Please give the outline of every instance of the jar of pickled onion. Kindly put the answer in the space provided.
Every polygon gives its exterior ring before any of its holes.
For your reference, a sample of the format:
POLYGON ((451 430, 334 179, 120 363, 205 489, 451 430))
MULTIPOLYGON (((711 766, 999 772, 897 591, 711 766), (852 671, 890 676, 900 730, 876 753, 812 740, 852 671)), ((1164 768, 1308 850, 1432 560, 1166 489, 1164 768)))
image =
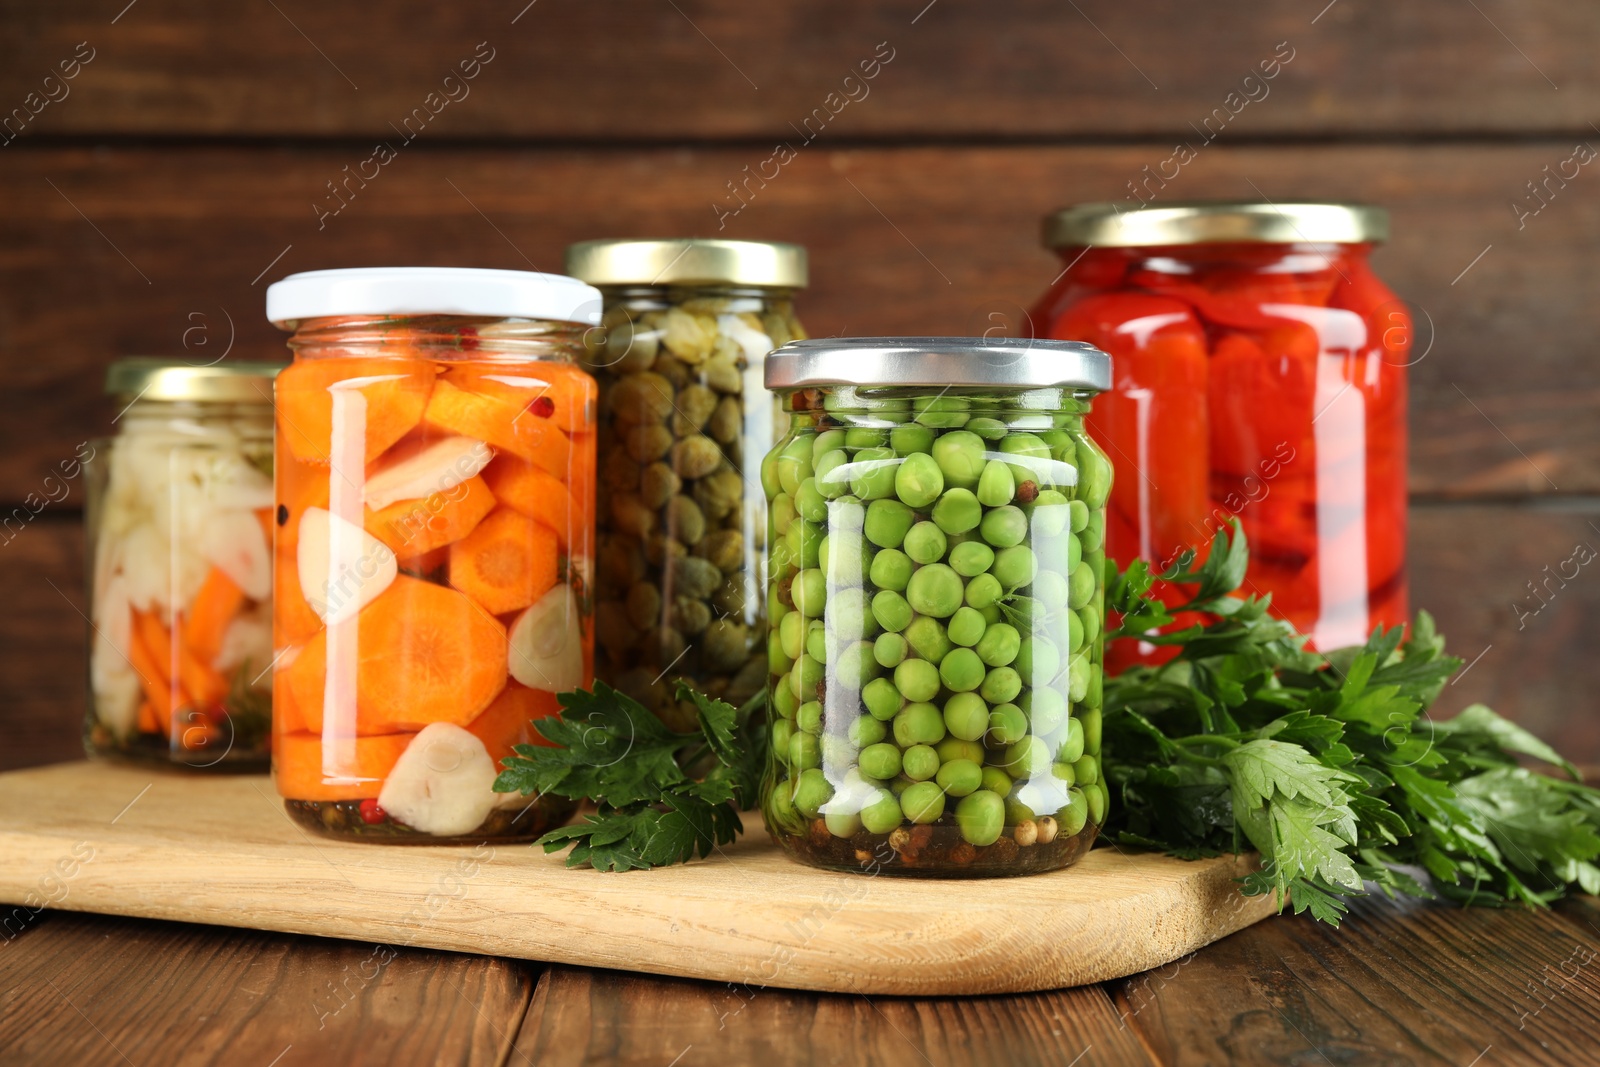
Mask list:
MULTIPOLYGON (((1110 500, 1108 554, 1124 563, 1136 557, 1164 568, 1185 548, 1200 549, 1236 518, 1250 545, 1250 565, 1242 593, 1272 595, 1272 608, 1324 650, 1363 642, 1373 626, 1406 622, 1406 385, 1412 338, 1410 313, 1368 265, 1372 248, 1387 237, 1387 212, 1354 203, 1177 203, 1130 210, 1108 203, 1075 205, 1045 219, 1044 242, 1061 256, 1066 269, 1032 311, 1031 328, 1040 337, 1088 341, 1114 356, 1115 382, 1087 416, 1088 428, 1123 471, 1110 500)), ((1153 645, 1112 654, 1112 662, 1157 658, 1153 645)))
POLYGON ((433 268, 325 270, 290 276, 267 290, 267 318, 292 333, 293 361, 276 386, 274 774, 294 820, 338 837, 427 842, 517 840, 535 837, 571 814, 566 801, 493 792, 492 784, 514 745, 542 742, 532 722, 560 711, 555 694, 590 684, 592 676, 592 583, 596 385, 579 365, 586 331, 600 321, 600 293, 573 278, 527 272, 433 268))

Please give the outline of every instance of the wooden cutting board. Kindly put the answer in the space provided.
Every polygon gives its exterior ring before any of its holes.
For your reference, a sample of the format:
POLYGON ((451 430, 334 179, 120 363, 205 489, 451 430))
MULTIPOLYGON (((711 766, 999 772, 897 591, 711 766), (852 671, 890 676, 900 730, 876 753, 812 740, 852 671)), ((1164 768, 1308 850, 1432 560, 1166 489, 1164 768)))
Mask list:
POLYGON ((346 843, 309 835, 289 821, 267 776, 208 777, 117 764, 81 762, 0 774, 0 901, 25 908, 42 906, 371 941, 398 951, 414 946, 765 986, 873 994, 934 995, 1019 992, 1102 981, 1161 966, 1272 913, 1270 900, 1239 896, 1233 879, 1248 869, 1243 860, 1186 861, 1101 847, 1069 870, 1020 878, 946 881, 824 872, 788 860, 753 818, 743 839, 708 860, 654 871, 606 874, 563 867, 561 858, 527 846, 435 847, 346 843))

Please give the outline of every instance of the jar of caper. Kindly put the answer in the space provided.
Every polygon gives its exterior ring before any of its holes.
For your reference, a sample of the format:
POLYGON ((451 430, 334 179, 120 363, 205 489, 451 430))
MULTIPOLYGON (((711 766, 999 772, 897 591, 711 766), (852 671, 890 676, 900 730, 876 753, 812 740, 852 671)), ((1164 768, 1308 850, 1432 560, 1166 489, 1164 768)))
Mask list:
POLYGON ((767 382, 784 394, 793 425, 763 466, 770 511, 769 649, 772 730, 762 807, 771 836, 795 859, 830 869, 943 876, 1023 875, 1065 867, 1087 852, 1106 816, 1111 797, 1101 774, 1106 503, 1112 486, 1112 464, 1083 428, 1091 399, 1111 385, 1110 358, 1090 345, 1066 341, 964 338, 821 339, 787 346, 767 361, 767 382))
POLYGON ((779 242, 684 239, 614 239, 577 243, 567 251, 566 272, 600 288, 605 298, 603 329, 590 349, 589 368, 601 385, 598 431, 600 505, 597 510, 596 676, 639 700, 672 725, 685 728, 694 721, 694 707, 676 701, 673 682, 680 678, 737 706, 761 691, 765 682, 764 553, 767 522, 759 468, 777 435, 782 412, 763 384, 765 358, 773 348, 806 336, 793 311, 792 294, 808 283, 805 249, 779 242))

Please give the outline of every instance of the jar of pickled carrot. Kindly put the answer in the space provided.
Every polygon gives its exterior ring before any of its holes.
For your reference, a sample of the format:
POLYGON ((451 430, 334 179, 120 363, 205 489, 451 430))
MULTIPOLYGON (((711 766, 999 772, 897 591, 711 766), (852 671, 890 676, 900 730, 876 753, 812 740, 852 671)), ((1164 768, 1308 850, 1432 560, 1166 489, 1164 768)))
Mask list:
POLYGON ((281 363, 229 360, 206 366, 160 358, 128 358, 112 364, 105 385, 118 407, 115 436, 91 442, 79 454, 85 476, 90 583, 90 701, 84 740, 89 754, 143 758, 195 768, 266 769, 270 744, 272 642, 271 638, 272 386, 281 363))
POLYGON ((567 272, 602 288, 605 298, 603 344, 592 348, 589 364, 600 384, 599 479, 608 503, 599 510, 596 596, 597 674, 680 729, 694 729, 696 706, 676 700, 676 679, 738 706, 762 692, 766 680, 764 543, 767 509, 758 471, 785 416, 761 381, 768 351, 806 335, 794 312, 793 295, 808 282, 806 249, 788 243, 702 239, 613 239, 576 243, 567 252, 567 272))
POLYGON ((527 272, 434 268, 375 268, 297 273, 268 288, 267 318, 292 333, 293 364, 279 376, 276 393, 274 774, 294 820, 332 835, 389 841, 472 842, 534 838, 571 814, 567 802, 492 791, 500 766, 516 745, 543 743, 532 722, 559 712, 556 694, 591 684, 596 383, 578 365, 586 330, 600 321, 600 293, 571 278, 527 272))
MULTIPOLYGON (((1113 390, 1096 401, 1087 424, 1123 472, 1111 497, 1107 536, 1109 554, 1124 563, 1138 556, 1161 569, 1185 548, 1200 548, 1235 518, 1250 542, 1250 565, 1242 593, 1272 596, 1272 608, 1324 650, 1364 642, 1372 627, 1406 622, 1406 389, 1413 330, 1407 309, 1369 266, 1369 254, 1388 234, 1387 212, 1372 206, 1326 203, 1186 203, 1127 210, 1108 203, 1073 206, 1045 219, 1044 242, 1059 253, 1066 268, 1033 311, 1031 327, 1039 336, 1088 341, 1114 356, 1113 390)), ((1153 645, 1121 641, 1112 664, 1159 658, 1153 645)))

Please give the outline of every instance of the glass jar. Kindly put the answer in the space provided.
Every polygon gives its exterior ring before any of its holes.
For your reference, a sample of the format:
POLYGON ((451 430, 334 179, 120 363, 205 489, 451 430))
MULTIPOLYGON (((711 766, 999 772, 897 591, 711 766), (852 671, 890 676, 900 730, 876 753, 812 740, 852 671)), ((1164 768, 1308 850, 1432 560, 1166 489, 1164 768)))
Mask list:
MULTIPOLYGON (((1184 548, 1204 548, 1215 532, 1237 517, 1249 540, 1250 562, 1244 592, 1272 595, 1272 608, 1324 650, 1364 642, 1374 625, 1395 626, 1406 622, 1406 374, 1412 337, 1410 313, 1368 266, 1369 252, 1387 236, 1387 213, 1377 207, 1335 204, 1197 203, 1124 210, 1110 204, 1080 204, 1046 219, 1045 240, 1068 266, 1034 311, 1031 326, 1039 336, 1085 340, 1113 354, 1117 381, 1088 418, 1089 430, 1130 473, 1119 482, 1111 501, 1107 551, 1121 562, 1140 557, 1162 568, 1184 548)), ((1152 645, 1126 642, 1128 649, 1113 649, 1113 663, 1164 658, 1152 645)))
POLYGON ((289 812, 299 824, 335 836, 396 842, 477 842, 534 838, 571 814, 567 801, 492 792, 501 763, 517 745, 543 743, 531 722, 560 712, 555 694, 591 684, 595 384, 578 365, 586 326, 599 322, 599 293, 574 279, 526 272, 432 268, 326 270, 290 276, 267 290, 268 319, 292 332, 294 363, 277 378, 277 428, 274 773, 289 812))
POLYGON ((198 367, 183 361, 142 357, 118 360, 107 371, 106 391, 120 406, 115 436, 94 441, 84 467, 88 488, 86 512, 90 600, 89 707, 84 736, 88 754, 138 757, 195 768, 266 769, 270 750, 271 640, 272 381, 281 363, 236 361, 198 367))
POLYGON ((600 383, 599 480, 608 501, 597 514, 599 545, 596 592, 597 674, 680 729, 692 729, 697 716, 693 704, 675 700, 673 679, 682 677, 707 694, 739 706, 761 691, 765 681, 764 544, 766 521, 758 467, 774 442, 779 407, 763 385, 764 361, 771 348, 807 336, 794 315, 792 293, 808 284, 805 249, 777 242, 625 239, 583 242, 568 249, 567 272, 601 288, 605 298, 604 343, 591 350, 589 365, 600 383))
POLYGON ((1067 866, 1089 849, 1110 803, 1100 764, 1106 501, 1111 490, 1112 466, 1083 428, 1091 397, 1110 384, 1110 360, 1090 345, 1012 339, 868 338, 791 343, 768 358, 767 383, 783 393, 792 425, 760 469, 769 507, 768 663, 772 732, 762 808, 769 832, 796 860, 831 869, 944 876, 1025 874, 1067 866))

